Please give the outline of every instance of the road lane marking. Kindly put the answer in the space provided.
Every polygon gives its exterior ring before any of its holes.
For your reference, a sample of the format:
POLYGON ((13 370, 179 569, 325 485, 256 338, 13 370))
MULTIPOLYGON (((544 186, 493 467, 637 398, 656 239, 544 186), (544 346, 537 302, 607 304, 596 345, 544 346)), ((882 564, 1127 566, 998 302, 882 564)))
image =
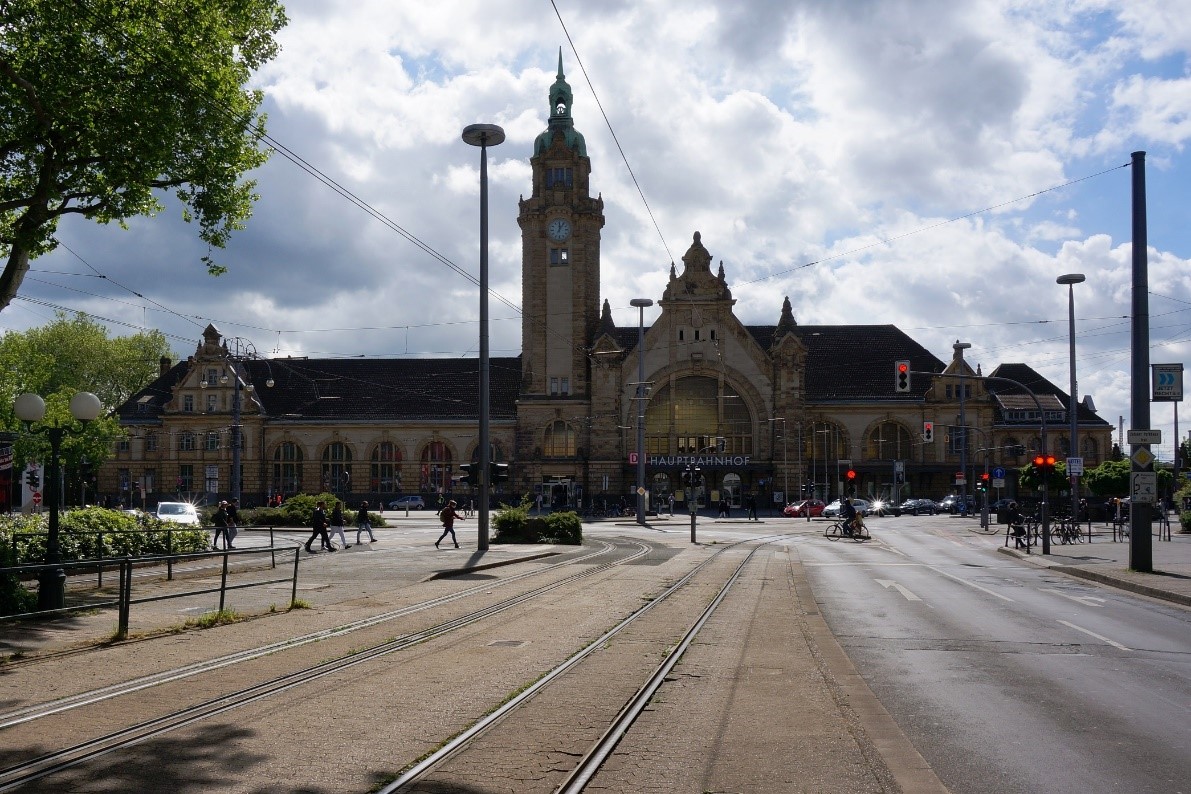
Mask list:
POLYGON ((1009 597, 996 592, 959 577, 952 575, 933 566, 925 566, 929 569, 939 574, 983 592, 1009 602, 1014 602, 1015 600, 1009 597))
POLYGON ((1040 588, 1040 592, 1046 592, 1055 594, 1068 599, 1082 603, 1089 606, 1098 607, 1102 607, 1106 601, 1106 599, 1090 596, 1074 596, 1055 589, 1045 588, 1040 588), (1091 603, 1093 602, 1101 602, 1099 603, 1091 603))
POLYGON ((1059 619, 1058 622, 1071 628, 1086 634, 1124 651, 1131 651, 1131 649, 1123 645, 1105 637, 1089 630, 1064 620, 1059 619))
POLYGON ((921 601, 920 598, 903 586, 891 580, 879 579, 873 580, 887 589, 892 587, 902 594, 908 601, 921 601))

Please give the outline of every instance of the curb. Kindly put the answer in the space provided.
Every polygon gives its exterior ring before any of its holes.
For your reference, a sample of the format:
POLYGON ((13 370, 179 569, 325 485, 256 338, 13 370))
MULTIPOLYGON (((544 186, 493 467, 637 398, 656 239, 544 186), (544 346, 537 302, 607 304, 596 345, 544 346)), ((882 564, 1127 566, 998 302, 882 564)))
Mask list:
MULTIPOLYGON (((1154 598, 1191 607, 1191 596, 1165 590, 1086 568, 1059 564, 1038 556, 1022 554, 1015 549, 1001 547, 997 549, 998 552, 1056 572, 1110 586, 1154 598)), ((1160 571, 1151 575, 1163 575, 1160 571)))

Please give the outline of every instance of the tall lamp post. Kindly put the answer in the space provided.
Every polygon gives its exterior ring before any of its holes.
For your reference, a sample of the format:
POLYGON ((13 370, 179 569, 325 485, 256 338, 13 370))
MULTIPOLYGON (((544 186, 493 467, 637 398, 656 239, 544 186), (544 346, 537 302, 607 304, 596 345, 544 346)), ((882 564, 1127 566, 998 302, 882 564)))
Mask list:
MULTIPOLYGON (((45 565, 54 566, 43 570, 39 576, 38 610, 61 609, 65 604, 65 571, 61 566, 61 550, 59 538, 59 513, 61 466, 60 459, 61 445, 65 435, 81 433, 82 429, 77 429, 56 423, 35 428, 31 425, 44 419, 46 408, 44 400, 38 395, 27 393, 18 396, 14 403, 14 413, 26 426, 29 431, 46 435, 50 441, 51 449, 48 472, 45 485, 46 497, 50 507, 45 565)), ((96 395, 88 392, 78 392, 72 398, 69 405, 71 415, 81 423, 92 421, 100 415, 102 406, 96 395)))
POLYGON ((479 429, 480 503, 477 519, 478 549, 485 552, 489 547, 489 512, 491 485, 490 414, 489 366, 488 265, 488 206, 487 147, 499 145, 505 140, 505 131, 495 124, 472 124, 463 129, 462 138, 465 143, 480 147, 480 237, 479 290, 480 294, 479 315, 479 429))
POLYGON ((781 422, 782 428, 783 452, 783 506, 790 501, 788 489, 788 468, 786 419, 783 417, 775 417, 768 420, 771 423, 781 422))
POLYGON ((645 444, 644 440, 645 430, 645 382, 643 309, 653 305, 653 299, 638 298, 630 300, 630 305, 639 309, 638 358, 637 409, 637 485, 636 518, 639 524, 645 524, 645 444))
MULTIPOLYGON (((1070 426, 1070 445, 1069 458, 1080 458, 1077 436, 1078 432, 1078 409, 1076 363, 1074 299, 1073 290, 1074 285, 1085 281, 1084 274, 1068 274, 1058 277, 1057 284, 1068 286, 1069 296, 1069 357, 1070 391, 1068 414, 1070 426)), ((1067 468, 1068 477, 1071 490, 1071 520, 1077 524, 1079 520, 1078 506, 1079 502, 1078 488, 1079 475, 1072 475, 1070 463, 1067 468)))
MULTIPOLYGON (((268 368, 268 361, 260 358, 255 347, 249 340, 238 337, 225 340, 225 349, 232 368, 232 375, 234 379, 232 439, 231 496, 238 505, 241 500, 242 478, 242 412, 241 391, 254 392, 254 387, 246 367, 243 379, 236 365, 252 359, 263 360, 268 368)), ((265 383, 266 387, 273 388, 274 382, 271 372, 265 383)), ((220 378, 221 383, 227 384, 229 377, 226 371, 220 378)), ((205 379, 200 382, 200 386, 205 389, 208 385, 205 379)))

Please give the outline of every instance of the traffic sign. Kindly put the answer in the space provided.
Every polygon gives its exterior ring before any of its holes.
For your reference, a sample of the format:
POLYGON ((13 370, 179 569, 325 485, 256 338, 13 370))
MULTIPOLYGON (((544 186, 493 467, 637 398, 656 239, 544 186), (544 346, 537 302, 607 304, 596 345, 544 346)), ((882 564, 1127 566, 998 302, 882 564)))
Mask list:
POLYGON ((1069 457, 1066 461, 1066 467, 1068 475, 1077 476, 1082 476, 1084 473, 1084 462, 1082 457, 1069 457))
POLYGON ((1131 477, 1131 501, 1137 503, 1155 503, 1157 490, 1156 472, 1132 472, 1131 477))
POLYGON ((1146 447, 1141 447, 1131 456, 1131 460, 1139 466, 1144 468, 1148 466, 1154 461, 1155 457, 1146 447))
POLYGON ((32 499, 35 505, 42 503, 42 494, 39 492, 34 492, 32 495, 32 499))
POLYGON ((1000 466, 996 466, 992 471, 992 476, 996 479, 1004 479, 1006 474, 1006 470, 1000 466))
POLYGON ((1160 401, 1181 402, 1183 398, 1183 388, 1182 383, 1183 363, 1174 364, 1151 364, 1152 378, 1152 395, 1151 400, 1156 402, 1160 401))
POLYGON ((1132 430, 1127 430, 1127 443, 1132 445, 1147 444, 1161 444, 1161 430, 1157 429, 1146 429, 1132 430))
POLYGON ((992 481, 992 488, 1005 488, 1005 480, 1002 478, 994 478, 992 481))

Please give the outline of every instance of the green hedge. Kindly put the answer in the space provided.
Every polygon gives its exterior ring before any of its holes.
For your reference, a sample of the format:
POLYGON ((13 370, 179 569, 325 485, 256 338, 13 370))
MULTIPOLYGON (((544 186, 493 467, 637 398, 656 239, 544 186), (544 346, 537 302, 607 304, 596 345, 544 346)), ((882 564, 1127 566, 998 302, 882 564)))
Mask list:
POLYGON ((492 520, 495 530, 494 543, 502 543, 582 545, 582 525, 580 517, 573 511, 551 513, 545 516, 529 516, 530 504, 524 500, 518 507, 503 505, 492 520))
MULTIPOLYGON (((249 510, 240 510, 241 524, 256 526, 293 527, 310 528, 313 514, 318 501, 325 501, 328 518, 339 498, 327 493, 317 495, 298 494, 284 501, 280 507, 268 507, 249 510)), ((354 526, 358 507, 345 502, 344 512, 345 526, 354 526)), ((369 512, 369 519, 373 528, 384 527, 386 523, 380 514, 369 512)))
MULTIPOLYGON (((59 544, 63 561, 104 557, 133 556, 194 552, 208 549, 211 544, 209 530, 201 528, 187 528, 180 525, 161 521, 147 514, 137 515, 99 507, 89 507, 69 510, 59 514, 59 544)), ((35 564, 43 561, 46 553, 48 513, 23 515, 0 516, 0 542, 11 552, 16 534, 16 558, 14 564, 35 564), (36 534, 22 536, 23 532, 36 534)))

